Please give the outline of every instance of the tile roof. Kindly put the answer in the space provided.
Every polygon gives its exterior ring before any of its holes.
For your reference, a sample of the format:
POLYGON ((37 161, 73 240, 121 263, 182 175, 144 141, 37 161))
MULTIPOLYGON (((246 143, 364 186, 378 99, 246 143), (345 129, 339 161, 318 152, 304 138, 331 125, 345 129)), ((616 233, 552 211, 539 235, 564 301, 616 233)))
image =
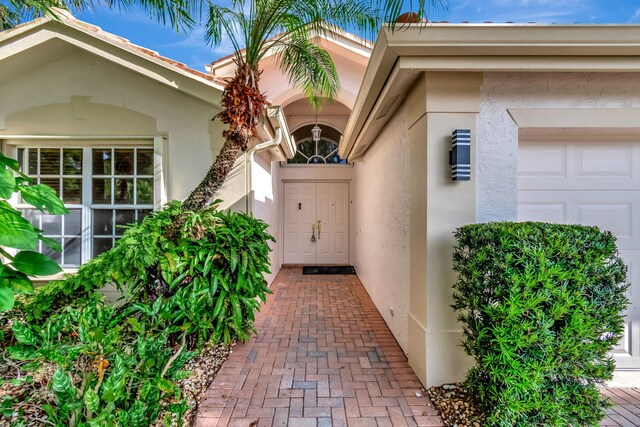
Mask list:
POLYGON ((156 51, 137 45, 125 38, 103 30, 99 27, 77 19, 68 15, 61 19, 68 23, 82 28, 110 41, 148 57, 159 60, 171 66, 179 69, 185 72, 223 86, 226 82, 225 80, 207 73, 193 69, 183 63, 161 55, 156 51))
POLYGON ((202 71, 196 70, 189 67, 185 64, 167 57, 161 55, 156 51, 134 44, 130 40, 106 31, 95 25, 80 20, 74 17, 69 11, 56 8, 57 19, 47 17, 39 18, 29 22, 21 24, 13 28, 0 32, 0 34, 8 35, 32 27, 36 27, 44 24, 48 22, 59 22, 67 26, 92 35, 97 38, 101 39, 124 49, 156 62, 159 61, 164 65, 175 71, 187 74, 214 84, 217 86, 225 86, 226 80, 202 71))

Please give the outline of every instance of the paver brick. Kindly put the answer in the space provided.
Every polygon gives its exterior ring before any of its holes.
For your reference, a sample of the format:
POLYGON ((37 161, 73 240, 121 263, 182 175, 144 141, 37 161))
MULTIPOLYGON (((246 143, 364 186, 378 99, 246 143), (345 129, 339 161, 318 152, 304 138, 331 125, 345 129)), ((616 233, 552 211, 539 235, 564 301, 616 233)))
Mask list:
MULTIPOLYGON (((243 425, 290 427, 323 426, 444 426, 427 397, 416 398, 415 393, 420 390, 420 383, 408 364, 406 358, 362 285, 356 276, 303 276, 299 269, 281 269, 272 286, 274 293, 256 316, 257 337, 246 343, 238 344, 214 381, 199 409, 196 425, 204 427, 243 425)), ((610 394, 626 405, 635 404, 640 396, 626 390, 610 394)), ((612 422, 623 416, 616 412, 607 418, 612 422)), ((633 409, 626 406, 626 416, 637 416, 633 409)))

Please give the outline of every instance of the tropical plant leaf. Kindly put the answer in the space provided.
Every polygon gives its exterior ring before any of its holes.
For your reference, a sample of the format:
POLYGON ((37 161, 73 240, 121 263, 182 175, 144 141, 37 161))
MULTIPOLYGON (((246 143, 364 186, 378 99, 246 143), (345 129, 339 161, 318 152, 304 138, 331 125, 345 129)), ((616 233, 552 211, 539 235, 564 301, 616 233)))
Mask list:
POLYGON ((15 255, 11 265, 23 273, 32 276, 46 276, 56 274, 62 270, 58 264, 48 257, 40 253, 32 251, 22 251, 15 255))
POLYGON ((18 342, 23 344, 30 345, 36 345, 37 341, 36 335, 27 324, 20 322, 15 322, 12 326, 12 331, 14 336, 18 342))
POLYGON ((9 284, 4 284, 0 283, 0 311, 5 311, 9 310, 13 307, 14 303, 14 294, 12 289, 7 285, 9 284))
POLYGON ((21 216, 19 212, 10 205, 5 200, 0 200, 0 246, 10 247, 10 248, 31 250, 35 248, 38 243, 38 232, 32 224, 21 216))
POLYGON ((56 194, 55 190, 44 184, 37 184, 37 185, 21 186, 20 190, 23 200, 43 212, 46 210, 49 213, 55 215, 63 215, 69 213, 68 209, 65 208, 64 203, 56 194))
POLYGON ((6 265, 0 267, 0 286, 5 286, 9 287, 16 293, 29 293, 33 292, 33 284, 31 280, 23 273, 15 270, 6 265))
POLYGON ((18 171, 20 166, 19 167, 19 162, 16 160, 6 156, 0 152, 0 166, 5 166, 15 171, 18 171))
POLYGON ((72 384, 69 375, 61 369, 57 369, 54 373, 53 377, 52 386, 53 391, 59 396, 66 396, 72 393, 72 384))
POLYGON ((5 167, 0 166, 0 198, 9 199, 15 191, 16 187, 16 181, 13 172, 5 167))
POLYGON ((40 235, 39 238, 43 243, 53 250, 59 253, 63 250, 60 244, 56 240, 40 235))
POLYGON ((100 403, 100 399, 97 393, 96 393, 89 387, 84 393, 84 398, 83 398, 85 405, 88 409, 94 413, 98 411, 100 403))

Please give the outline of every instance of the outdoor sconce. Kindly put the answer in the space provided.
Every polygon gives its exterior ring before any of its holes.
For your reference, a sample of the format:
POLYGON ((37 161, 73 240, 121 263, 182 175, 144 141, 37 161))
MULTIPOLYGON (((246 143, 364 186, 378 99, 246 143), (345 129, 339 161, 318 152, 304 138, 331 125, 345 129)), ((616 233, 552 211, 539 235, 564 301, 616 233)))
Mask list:
POLYGON ((449 153, 449 163, 452 169, 452 174, 451 176, 453 181, 470 181, 470 129, 458 129, 452 132, 452 149, 449 153))

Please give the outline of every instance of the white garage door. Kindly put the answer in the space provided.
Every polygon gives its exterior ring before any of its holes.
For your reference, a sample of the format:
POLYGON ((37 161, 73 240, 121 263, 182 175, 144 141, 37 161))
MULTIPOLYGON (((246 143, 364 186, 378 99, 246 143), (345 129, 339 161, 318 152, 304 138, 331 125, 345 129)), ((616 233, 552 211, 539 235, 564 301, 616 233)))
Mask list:
POLYGON ((631 305, 627 313, 626 336, 614 352, 618 368, 627 369, 640 368, 640 138, 634 140, 630 138, 612 140, 604 136, 599 138, 575 139, 547 137, 543 140, 520 140, 518 163, 518 220, 523 221, 539 221, 557 223, 576 223, 596 226, 614 233, 622 256, 629 267, 629 279, 633 285, 629 293, 631 305))

